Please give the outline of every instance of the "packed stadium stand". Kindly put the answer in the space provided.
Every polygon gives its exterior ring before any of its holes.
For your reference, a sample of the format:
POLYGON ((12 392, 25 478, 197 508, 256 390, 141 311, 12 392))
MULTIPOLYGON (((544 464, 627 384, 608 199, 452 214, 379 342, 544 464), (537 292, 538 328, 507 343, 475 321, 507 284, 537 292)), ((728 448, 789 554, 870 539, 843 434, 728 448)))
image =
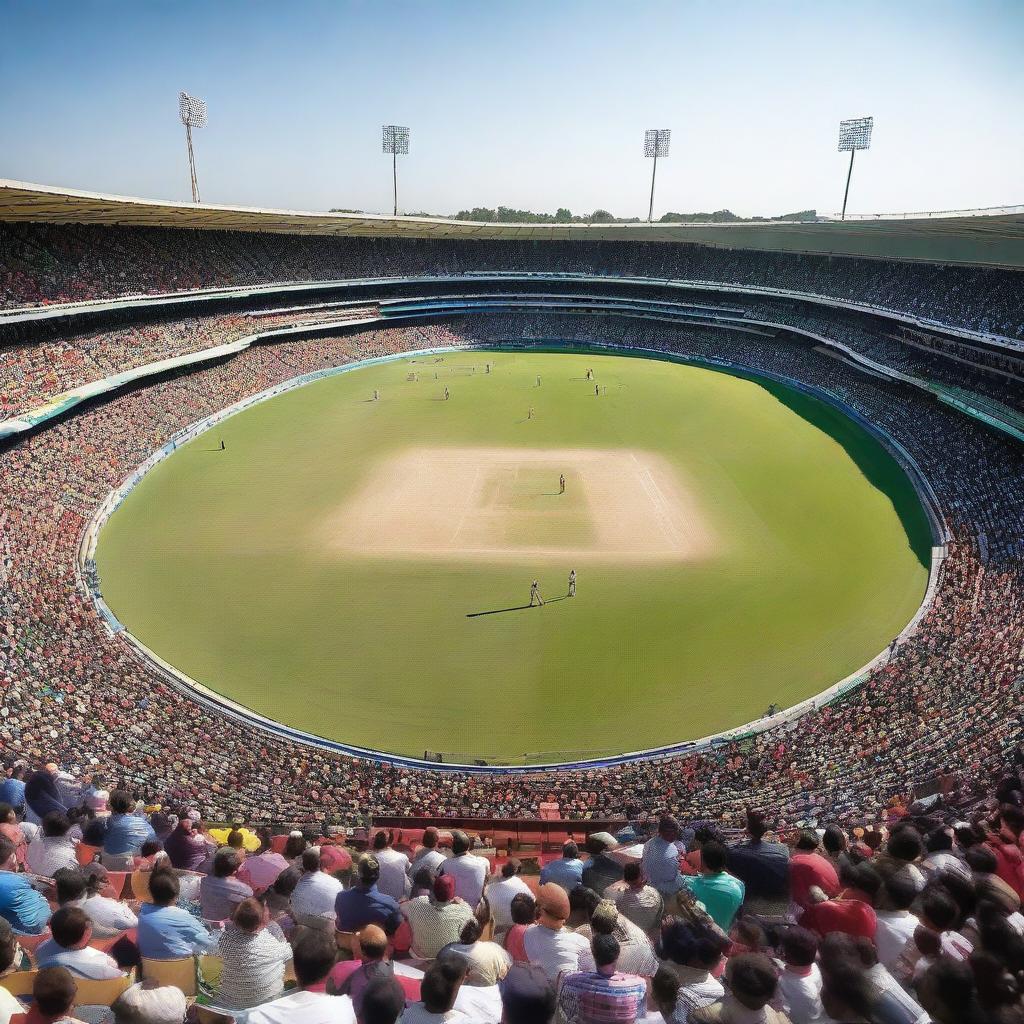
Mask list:
MULTIPOLYGON (((22 967, 81 966, 68 952, 116 908, 89 902, 107 896, 123 905, 125 927, 108 927, 113 981, 131 967, 158 979, 160 961, 204 955, 215 982, 197 987, 191 966, 177 989, 244 1021, 252 1006, 282 995, 286 954, 258 992, 237 937, 291 932, 300 988, 323 993, 324 935, 350 956, 354 941, 404 963, 401 988, 428 1021, 450 994, 465 1020, 495 1021, 540 1020, 560 968, 606 978, 600 967, 619 962, 618 1001, 637 1000, 631 1020, 697 1021, 722 998, 721 974, 754 1021, 1021 1020, 1024 872, 1021 701, 1024 664, 1024 269, 715 246, 682 240, 516 240, 263 233, 256 215, 245 231, 0 220, 0 747, 9 777, 0 792, 0 954, 0 987, 22 967), (427 766, 288 739, 191 692, 141 657, 102 617, 79 559, 83 535, 106 496, 177 432, 233 403, 306 373, 368 358, 422 349, 555 340, 659 351, 747 367, 830 396, 890 437, 920 475, 943 556, 923 618, 858 685, 805 711, 693 749, 549 771, 427 766), (175 905, 191 913, 190 936, 180 950, 150 923, 175 905), (489 863, 466 866, 472 843, 489 863), (24 891, 32 876, 51 904, 24 891), (243 823, 221 835, 209 825, 243 823)), ((584 997, 563 982, 558 1020, 579 1020, 584 997)), ((31 977, 48 998, 63 979, 43 971, 31 977)), ((352 994, 347 967, 326 988, 352 994)))

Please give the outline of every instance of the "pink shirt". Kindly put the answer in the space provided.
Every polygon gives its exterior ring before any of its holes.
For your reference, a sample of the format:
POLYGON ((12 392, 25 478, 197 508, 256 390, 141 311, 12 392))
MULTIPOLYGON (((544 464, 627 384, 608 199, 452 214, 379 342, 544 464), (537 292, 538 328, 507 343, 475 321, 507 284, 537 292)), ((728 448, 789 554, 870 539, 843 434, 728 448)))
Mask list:
POLYGON ((255 894, 259 895, 271 886, 282 872, 289 867, 289 862, 280 854, 270 851, 255 856, 247 857, 236 873, 238 877, 252 888, 255 894))

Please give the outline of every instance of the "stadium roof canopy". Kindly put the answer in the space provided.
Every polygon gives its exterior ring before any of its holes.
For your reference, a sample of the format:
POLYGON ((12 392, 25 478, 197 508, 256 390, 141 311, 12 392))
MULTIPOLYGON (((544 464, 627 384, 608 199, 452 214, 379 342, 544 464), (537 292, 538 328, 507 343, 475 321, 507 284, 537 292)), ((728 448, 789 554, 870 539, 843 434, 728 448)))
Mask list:
POLYGON ((306 212, 152 200, 99 194, 0 179, 0 222, 69 223, 267 232, 312 235, 556 241, 561 240, 607 240, 688 243, 770 251, 787 251, 977 264, 1024 268, 1024 206, 987 210, 894 215, 808 222, 780 221, 674 224, 519 224, 471 222, 438 218, 306 212))

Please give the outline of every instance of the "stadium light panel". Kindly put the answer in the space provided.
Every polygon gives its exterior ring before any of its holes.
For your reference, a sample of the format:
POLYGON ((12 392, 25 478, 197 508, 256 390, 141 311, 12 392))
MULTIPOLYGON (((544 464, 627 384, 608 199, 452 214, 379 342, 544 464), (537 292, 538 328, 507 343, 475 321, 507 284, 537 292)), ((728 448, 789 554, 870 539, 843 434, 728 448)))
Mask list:
POLYGON ((182 124, 190 128, 205 128, 208 122, 206 102, 183 91, 179 93, 179 114, 182 124))
POLYGON ((842 120, 839 126, 839 133, 838 152, 850 152, 869 149, 873 127, 873 117, 842 120))
POLYGON ((645 130, 644 149, 645 157, 650 158, 667 157, 669 153, 671 130, 645 130))
POLYGON ((407 126, 384 125, 382 130, 383 140, 383 153, 394 155, 408 155, 409 149, 410 132, 407 126))

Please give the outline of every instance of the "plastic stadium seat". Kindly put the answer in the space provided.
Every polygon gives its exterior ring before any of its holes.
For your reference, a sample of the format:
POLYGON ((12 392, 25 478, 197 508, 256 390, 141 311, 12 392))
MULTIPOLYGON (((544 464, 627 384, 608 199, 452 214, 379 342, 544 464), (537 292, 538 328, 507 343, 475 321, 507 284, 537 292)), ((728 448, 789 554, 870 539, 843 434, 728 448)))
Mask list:
POLYGON ((128 974, 120 978, 100 980, 81 978, 76 978, 77 992, 75 998, 75 1006, 109 1006, 125 991, 134 983, 134 979, 128 974))
POLYGON ((219 988, 223 967, 223 958, 215 954, 203 954, 198 957, 199 971, 203 984, 214 991, 219 988))
POLYGON ((15 997, 31 996, 35 979, 39 973, 37 969, 25 971, 19 971, 0 977, 0 985, 15 997))
POLYGON ((192 956, 167 960, 142 958, 142 977, 146 980, 153 980, 162 985, 170 985, 178 988, 189 998, 197 995, 196 960, 192 956))

